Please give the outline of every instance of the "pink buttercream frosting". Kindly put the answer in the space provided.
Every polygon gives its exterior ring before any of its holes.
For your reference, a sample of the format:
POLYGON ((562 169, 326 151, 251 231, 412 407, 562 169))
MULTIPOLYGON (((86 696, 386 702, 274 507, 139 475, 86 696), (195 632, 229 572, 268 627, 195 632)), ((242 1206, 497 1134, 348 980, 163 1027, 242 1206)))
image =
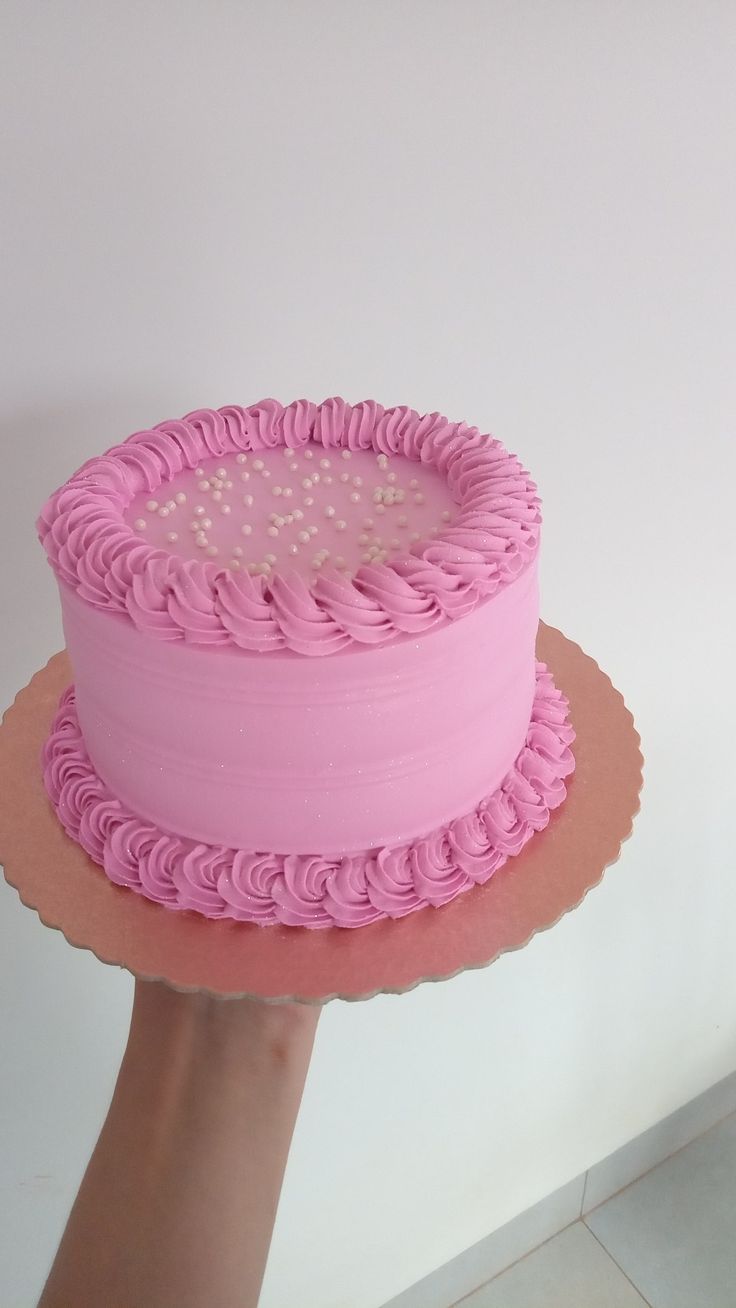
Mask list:
MULTIPOLYGON (((439 907, 473 886, 482 884, 543 827, 566 796, 565 780, 575 768, 570 747, 575 735, 568 718, 568 704, 543 664, 537 664, 535 693, 526 738, 516 760, 498 788, 470 812, 407 844, 338 856, 253 852, 200 843, 163 832, 127 810, 97 775, 86 752, 77 717, 73 686, 63 695, 43 756, 45 786, 62 825, 113 881, 171 909, 191 909, 208 918, 227 918, 258 923, 316 927, 358 927, 385 917, 399 917, 427 905, 439 907)), ((259 429, 271 438, 275 412, 262 405, 258 414, 259 429)), ((330 437, 342 414, 337 402, 324 414, 324 431, 330 437)), ((225 439, 226 420, 220 415, 207 430, 212 441, 225 439)), ((299 596, 299 607, 310 603, 299 596)), ((297 620, 309 623, 309 614, 297 620)), ((299 428, 295 421, 291 440, 299 428)))
POLYGON ((418 634, 445 620, 457 620, 512 581, 537 554, 540 516, 535 486, 516 458, 488 435, 435 413, 424 415, 402 406, 387 410, 372 400, 351 406, 337 397, 318 405, 302 399, 286 406, 270 399, 251 406, 198 411, 137 434, 84 465, 46 504, 38 520, 38 532, 57 577, 91 606, 122 615, 139 630, 160 639, 202 646, 232 645, 258 653, 288 649, 302 655, 327 656, 350 645, 379 645, 406 634, 418 634), (454 512, 442 512, 442 526, 415 540, 403 538, 391 554, 360 562, 353 572, 327 563, 313 578, 281 565, 267 575, 243 573, 236 557, 228 568, 207 558, 187 557, 180 544, 168 547, 145 540, 129 519, 132 507, 210 459, 272 457, 279 448, 284 453, 325 455, 396 457, 417 465, 417 474, 439 476, 454 512))

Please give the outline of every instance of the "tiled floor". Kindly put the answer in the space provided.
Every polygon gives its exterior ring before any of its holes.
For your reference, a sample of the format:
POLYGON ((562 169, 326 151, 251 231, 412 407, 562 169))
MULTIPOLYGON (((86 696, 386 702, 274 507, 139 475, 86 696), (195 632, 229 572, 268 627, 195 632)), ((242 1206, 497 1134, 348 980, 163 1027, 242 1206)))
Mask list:
POLYGON ((736 1308, 736 1114, 732 1114, 703 1135, 460 1302, 459 1308, 736 1308))

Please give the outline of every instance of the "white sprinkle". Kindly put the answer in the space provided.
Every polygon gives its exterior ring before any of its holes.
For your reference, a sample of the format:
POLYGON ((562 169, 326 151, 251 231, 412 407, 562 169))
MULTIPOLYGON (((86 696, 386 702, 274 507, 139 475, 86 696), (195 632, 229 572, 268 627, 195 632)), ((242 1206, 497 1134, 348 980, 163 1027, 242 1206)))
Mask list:
POLYGON ((395 483, 397 480, 397 474, 393 472, 387 473, 387 481, 390 483, 395 483))
POLYGON ((201 505, 197 505, 194 509, 195 516, 202 517, 205 513, 205 508, 201 505))
POLYGON ((315 525, 311 525, 308 529, 309 535, 313 537, 318 533, 318 527, 315 525))
POLYGON ((352 452, 348 449, 343 449, 341 453, 343 459, 350 459, 352 456, 352 452))
POLYGON ((252 494, 249 493, 243 496, 243 504, 247 507, 252 507, 254 502, 254 498, 252 494))
POLYGON ((187 499, 186 493, 182 492, 178 492, 175 497, 176 503, 180 505, 186 503, 187 499))
POLYGON ((228 503, 223 503, 220 507, 220 512, 225 515, 229 515, 231 511, 231 507, 228 503))
POLYGON ((206 553, 210 556, 215 557, 218 553, 218 548, 214 545, 209 545, 206 550, 206 553))
POLYGON ((295 543, 289 546, 289 551, 290 555, 298 555, 299 552, 298 547, 295 543))
POLYGON ((298 533, 298 540, 303 543, 308 543, 310 539, 310 534, 307 530, 303 530, 298 533))
POLYGON ((356 476, 352 478, 352 482, 355 487, 359 487, 363 485, 363 480, 361 476, 356 476))
POLYGON ((331 505, 325 506, 324 514, 328 519, 335 517, 336 509, 331 505))
POLYGON ((324 458, 320 460, 320 467, 325 470, 331 468, 331 463, 328 458, 324 458))
POLYGON ((227 476, 226 469, 221 467, 216 470, 217 477, 221 478, 225 478, 227 476))
POLYGON ((243 553, 243 549, 238 544, 232 548, 232 554, 238 558, 242 557, 243 553))
POLYGON ((347 522, 344 520, 337 520, 335 523, 335 527, 337 531, 342 531, 346 530, 347 526, 347 522))
POLYGON ((293 517, 295 521, 299 521, 303 520, 304 515, 302 509, 296 508, 293 512, 293 517))
POLYGON ((312 480, 313 484, 318 484, 320 481, 320 473, 315 471, 312 475, 312 480))
POLYGON ((341 483, 346 484, 350 481, 350 477, 348 473, 344 472, 340 474, 339 479, 341 483))
POLYGON ((271 537, 278 537, 279 533, 279 528, 273 525, 267 528, 267 534, 271 537))
POLYGON ((306 496, 303 502, 306 507, 312 507, 314 503, 314 500, 312 496, 306 496))
POLYGON ((204 469, 200 467, 199 467, 195 469, 195 476, 198 477, 203 477, 204 475, 204 469))
POLYGON ((311 460, 313 457, 313 453, 312 449, 308 448, 304 450, 304 458, 311 460))
POLYGON ((167 541, 171 543, 175 543, 178 539, 178 534, 175 532, 169 532, 166 537, 167 541))
POLYGON ((241 527, 241 533, 245 536, 251 535, 252 531, 252 527, 249 523, 244 523, 241 527))
POLYGON ((351 502, 356 503, 361 502, 361 496, 359 492, 355 491, 351 493, 350 498, 351 502))
POLYGON ((189 524, 190 530, 194 531, 198 531, 201 529, 201 525, 198 520, 194 520, 189 524))
POLYGON ((311 479, 307 477, 302 480, 302 487, 306 490, 311 489, 313 484, 311 479))
POLYGON ((231 559, 228 565, 230 569, 235 571, 240 570, 241 566, 240 560, 236 556, 236 558, 231 559))
POLYGON ((400 515, 397 520, 397 525, 401 528, 405 528, 408 524, 408 518, 404 515, 400 515))
POLYGON ((171 499, 166 502, 166 506, 169 510, 171 512, 175 511, 176 507, 176 503, 175 500, 171 499))
POLYGON ((210 483, 208 479, 202 480, 198 483, 198 490, 205 492, 210 489, 210 483))
POLYGON ((227 480, 224 482, 224 486, 226 490, 232 489, 233 483, 231 480, 227 480))
POLYGON ((157 501, 153 499, 149 499, 146 503, 145 507, 148 511, 152 513, 156 511, 159 506, 157 501))
POLYGON ((272 489, 272 494, 275 496, 281 496, 282 492, 282 487, 279 485, 275 485, 272 489))
POLYGON ((267 553, 264 557, 265 562, 271 565, 275 564, 277 560, 277 556, 272 553, 267 553))
POLYGON ((264 469, 264 463, 261 459, 257 459, 253 462, 252 466, 254 470, 259 472, 264 469))
POLYGON ((296 462, 289 464, 289 468, 291 472, 297 472, 298 470, 298 464, 296 462))
POLYGON ((209 517, 202 518, 201 525, 202 529, 206 530, 212 527, 212 521, 209 517))
POLYGON ((198 533, 195 537, 195 544, 199 547, 204 547, 208 544, 208 540, 207 536, 203 533, 198 533))
POLYGON ((451 514, 449 510, 444 510, 441 515, 443 522, 449 522, 451 518, 451 514))
POLYGON ((367 529, 371 529, 374 525, 374 521, 372 518, 368 517, 363 520, 363 526, 367 529))
POLYGON ((246 470, 246 471, 241 472, 241 481, 245 482, 249 481, 250 477, 250 473, 246 470))
POLYGON ((238 453, 236 456, 236 462, 241 465, 247 463, 247 455, 244 453, 238 453))
POLYGON ((138 531, 142 531, 147 529, 147 523, 145 519, 140 518, 135 520, 134 526, 138 531))
POLYGON ((288 498, 292 497, 293 493, 293 489, 288 486, 283 488, 283 494, 284 498, 288 498))
POLYGON ((425 496, 421 493, 416 493, 414 496, 414 502, 420 505, 425 502, 425 496))
POLYGON ((158 510, 158 516, 162 518, 168 517, 169 513, 169 509, 165 506, 161 506, 158 510))
POLYGON ((271 473, 268 469, 264 468, 261 474, 264 479, 267 479, 271 477, 271 473))

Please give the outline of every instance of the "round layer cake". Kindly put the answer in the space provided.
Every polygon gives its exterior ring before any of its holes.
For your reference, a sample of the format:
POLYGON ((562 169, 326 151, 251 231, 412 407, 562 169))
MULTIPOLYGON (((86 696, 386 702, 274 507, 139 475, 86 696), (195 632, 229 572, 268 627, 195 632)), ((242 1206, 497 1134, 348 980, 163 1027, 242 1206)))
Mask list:
POLYGON ((44 751, 46 789, 66 830, 115 881, 169 907, 266 924, 354 927, 441 903, 486 879, 545 825, 565 794, 564 779, 574 768, 566 703, 533 653, 538 619, 537 564, 540 516, 536 488, 515 457, 489 436, 436 414, 334 400, 200 410, 140 433, 83 466, 44 506, 38 531, 59 582, 66 641, 74 674, 44 751))

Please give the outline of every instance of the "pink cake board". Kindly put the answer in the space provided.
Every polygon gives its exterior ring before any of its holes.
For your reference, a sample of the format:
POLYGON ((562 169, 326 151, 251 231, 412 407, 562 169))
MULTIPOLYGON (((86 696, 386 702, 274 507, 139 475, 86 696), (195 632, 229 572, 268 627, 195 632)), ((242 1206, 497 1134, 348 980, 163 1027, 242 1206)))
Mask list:
POLYGON ((171 911, 113 883, 64 832, 54 814, 43 787, 39 756, 61 693, 72 679, 66 653, 56 654, 17 697, 0 727, 0 857, 8 881, 45 924, 61 931, 71 945, 91 950, 101 961, 124 967, 140 978, 164 980, 177 989, 203 991, 219 996, 324 1003, 333 998, 355 1000, 410 990, 421 982, 445 980, 467 969, 485 967, 506 951, 518 949, 577 905, 617 858, 638 810, 643 768, 639 737, 621 696, 595 662, 557 629, 540 624, 537 656, 550 666, 557 686, 569 697, 575 731, 576 772, 569 782, 567 798, 545 831, 534 836, 518 857, 509 860, 484 886, 474 888, 440 909, 428 907, 397 920, 385 920, 357 929, 312 929, 205 920, 195 913, 171 911))

